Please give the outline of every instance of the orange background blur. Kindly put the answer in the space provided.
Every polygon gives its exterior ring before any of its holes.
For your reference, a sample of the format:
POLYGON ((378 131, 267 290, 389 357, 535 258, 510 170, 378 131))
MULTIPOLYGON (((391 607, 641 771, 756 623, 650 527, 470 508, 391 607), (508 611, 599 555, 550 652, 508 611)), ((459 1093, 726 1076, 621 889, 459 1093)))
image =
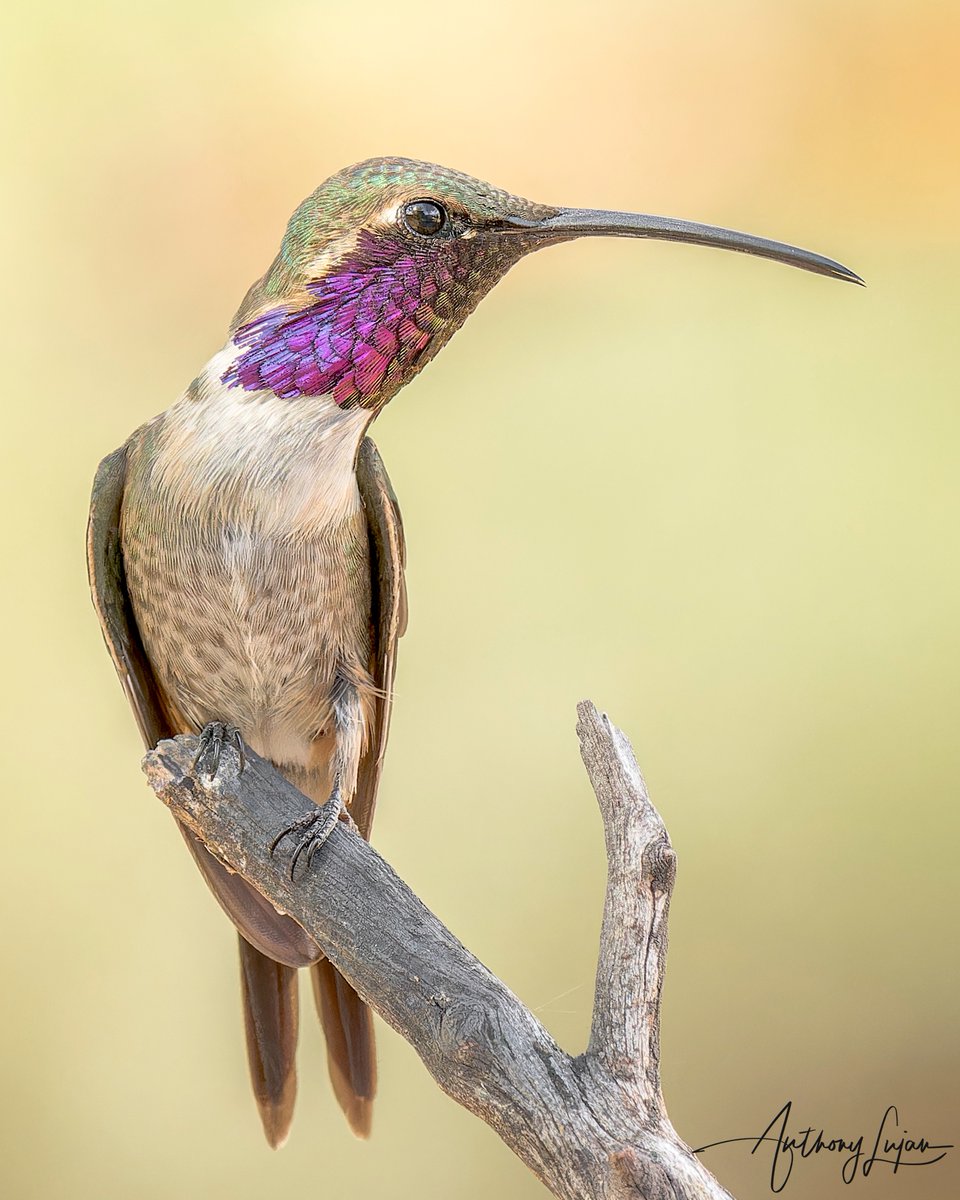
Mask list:
MULTIPOLYGON (((451 9, 438 4, 173 3, 20 6, 4 39, 4 438, 4 860, 0 896, 5 930, 1 1194, 26 1200, 249 1200, 260 1196, 539 1197, 544 1191, 490 1131, 439 1093, 408 1046, 380 1025, 381 1087, 370 1144, 354 1142, 331 1099, 317 1030, 304 1012, 298 1119, 282 1153, 267 1150, 247 1088, 232 934, 139 773, 140 745, 86 596, 82 532, 96 462, 175 397, 217 347, 246 287, 272 259, 289 212, 325 175, 358 158, 394 152, 443 162, 541 201, 665 213, 747 229, 836 256, 866 277, 866 291, 736 255, 653 243, 582 241, 523 262, 374 428, 407 520, 411 612, 375 842, 416 891, 573 1051, 586 1044, 604 875, 600 822, 577 757, 573 705, 589 695, 629 734, 680 857, 663 1016, 663 1089, 677 1131, 693 1145, 758 1133, 789 1098, 795 1126, 870 1137, 891 1102, 912 1136, 960 1144, 958 995, 958 387, 960 8, 939 2, 505 3, 451 9)), ((879 1166, 853 1189, 875 1199, 960 1194, 960 1150, 940 1164, 894 1176, 879 1166)), ((739 1199, 768 1194, 768 1167, 739 1144, 704 1157, 739 1199)), ((836 1160, 799 1162, 785 1196, 846 1197, 836 1160)))

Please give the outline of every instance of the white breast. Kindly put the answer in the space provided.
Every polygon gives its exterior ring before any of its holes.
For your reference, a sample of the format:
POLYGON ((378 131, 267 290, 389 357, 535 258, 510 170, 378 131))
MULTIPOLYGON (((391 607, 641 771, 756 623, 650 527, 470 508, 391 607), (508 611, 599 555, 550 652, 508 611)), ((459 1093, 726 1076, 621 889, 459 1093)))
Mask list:
POLYGON ((364 408, 341 410, 329 396, 282 399, 267 391, 252 392, 222 384, 221 377, 236 357, 237 347, 231 342, 208 362, 194 387, 167 414, 166 435, 152 469, 153 482, 158 489, 190 497, 190 503, 205 508, 213 498, 220 513, 241 506, 257 536, 319 533, 326 526, 340 524, 359 510, 361 504, 354 467, 358 447, 372 414, 364 408))

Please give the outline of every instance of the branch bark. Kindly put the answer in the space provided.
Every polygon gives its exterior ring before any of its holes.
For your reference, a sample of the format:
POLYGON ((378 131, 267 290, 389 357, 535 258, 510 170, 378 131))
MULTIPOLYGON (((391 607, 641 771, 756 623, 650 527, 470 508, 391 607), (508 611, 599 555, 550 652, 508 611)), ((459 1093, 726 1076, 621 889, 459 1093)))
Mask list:
POLYGON ((659 1085, 659 1015, 667 946, 667 918, 676 860, 661 818, 652 805, 627 738, 589 703, 578 705, 580 750, 603 816, 608 862, 608 876, 591 1035, 585 1054, 568 1056, 518 998, 456 939, 365 840, 341 821, 310 867, 291 882, 284 858, 271 859, 268 848, 277 832, 311 810, 311 802, 252 752, 241 775, 236 753, 226 749, 215 779, 193 775, 196 739, 185 736, 163 742, 143 760, 147 777, 157 794, 227 867, 241 874, 278 908, 298 921, 378 1014, 411 1043, 442 1090, 492 1127, 555 1196, 568 1200, 643 1198, 647 1200, 732 1200, 678 1136, 669 1121, 659 1085))

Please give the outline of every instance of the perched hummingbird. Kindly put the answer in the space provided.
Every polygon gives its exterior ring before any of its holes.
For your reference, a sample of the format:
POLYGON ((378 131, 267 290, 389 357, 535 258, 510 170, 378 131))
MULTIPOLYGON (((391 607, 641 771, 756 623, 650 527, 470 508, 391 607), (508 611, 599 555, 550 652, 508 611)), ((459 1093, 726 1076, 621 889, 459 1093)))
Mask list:
MULTIPOLYGON (((535 204, 450 169, 400 158, 369 159, 333 175, 295 210, 273 265, 249 290, 230 326, 227 339, 172 407, 140 428, 99 467, 93 490, 88 541, 91 586, 103 633, 147 746, 181 732, 201 733, 200 765, 215 770, 225 739, 252 747, 318 804, 316 816, 277 836, 291 835, 292 863, 311 855, 345 805, 364 837, 369 837, 389 724, 397 642, 406 624, 403 533, 396 498, 367 428, 385 405, 441 349, 485 294, 524 254, 586 235, 653 238, 715 246, 773 259, 842 280, 861 281, 842 265, 806 251, 740 233, 667 218, 535 204)), ((371 1013, 304 930, 211 856, 189 831, 180 829, 207 882, 238 930, 247 1046, 253 1086, 267 1140, 276 1147, 286 1138, 295 1104, 298 968, 310 968, 336 1096, 357 1135, 369 1133, 376 1072, 371 1013)))

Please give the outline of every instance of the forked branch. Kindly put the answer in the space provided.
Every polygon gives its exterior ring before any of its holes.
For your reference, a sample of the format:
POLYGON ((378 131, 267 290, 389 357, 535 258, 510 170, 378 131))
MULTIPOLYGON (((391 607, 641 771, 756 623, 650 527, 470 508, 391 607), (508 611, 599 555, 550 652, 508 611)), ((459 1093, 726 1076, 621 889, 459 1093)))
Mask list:
POLYGON ((634 1198, 684 1200, 732 1199, 677 1135, 668 1119, 660 1088, 659 1051, 660 998, 667 950, 667 918, 676 859, 662 821, 650 802, 628 740, 590 702, 578 705, 580 750, 602 813, 608 857, 608 876, 591 1035, 587 1052, 574 1058, 563 1051, 520 1000, 457 940, 366 841, 340 822, 309 868, 290 881, 283 858, 271 859, 268 849, 277 832, 308 812, 312 803, 253 753, 241 775, 235 753, 228 751, 213 782, 192 774, 197 740, 189 736, 163 742, 143 760, 150 783, 179 820, 196 833, 214 855, 302 925, 373 1009, 413 1045, 442 1090, 490 1125, 555 1196, 570 1200, 634 1198))

